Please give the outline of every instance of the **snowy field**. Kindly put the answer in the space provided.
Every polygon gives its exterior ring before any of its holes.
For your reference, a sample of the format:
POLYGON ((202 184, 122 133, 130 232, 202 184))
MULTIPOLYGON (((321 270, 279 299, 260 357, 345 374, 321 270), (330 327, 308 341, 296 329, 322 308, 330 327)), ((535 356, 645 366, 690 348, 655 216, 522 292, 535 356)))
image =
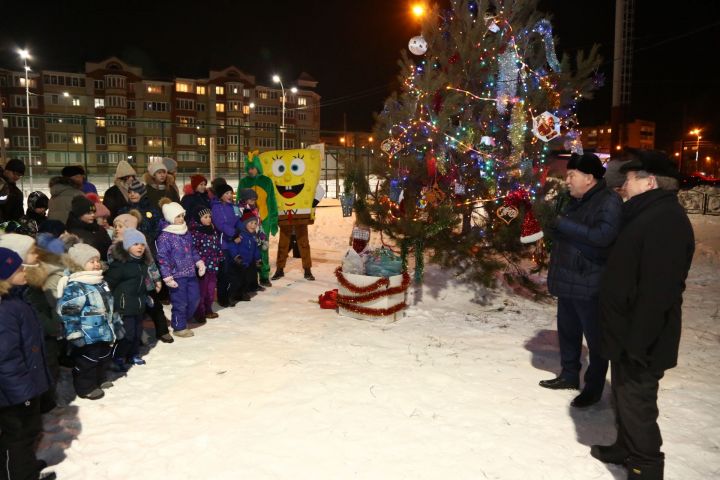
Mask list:
MULTIPOLYGON (((510 479, 625 479, 624 468, 604 465, 589 455, 590 444, 611 442, 615 436, 608 384, 603 401, 584 411, 568 407, 575 392, 545 390, 536 384, 557 374, 559 363, 553 303, 538 304, 498 289, 487 306, 471 302, 478 292, 454 283, 451 275, 429 265, 423 289, 411 293, 407 315, 395 322, 367 322, 341 316, 314 303, 322 292, 337 287, 333 273, 346 249, 353 219, 341 217, 340 207, 318 208, 318 222, 310 231, 316 282, 303 281, 300 259, 289 259, 285 277, 250 302, 220 311, 220 317, 195 328, 195 337, 153 346, 146 355, 147 365, 135 367, 98 401, 72 398, 66 384, 60 388, 70 403, 47 416, 39 456, 49 461, 60 479, 510 479)), ((719 302, 720 218, 694 216, 698 248, 685 297, 684 326, 679 365, 661 381, 660 420, 667 458, 666 479, 686 480, 720 477, 720 349, 719 302)))

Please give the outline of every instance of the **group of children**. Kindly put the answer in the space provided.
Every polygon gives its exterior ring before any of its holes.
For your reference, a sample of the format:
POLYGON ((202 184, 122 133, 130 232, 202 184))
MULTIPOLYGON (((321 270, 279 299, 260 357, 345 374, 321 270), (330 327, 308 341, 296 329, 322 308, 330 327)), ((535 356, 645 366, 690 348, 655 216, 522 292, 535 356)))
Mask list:
POLYGON ((168 343, 195 335, 187 324, 219 316, 212 309, 216 294, 219 305, 226 307, 250 299, 252 293, 265 289, 257 282, 262 250, 269 246, 261 226, 256 205, 257 195, 252 189, 240 190, 236 203, 232 188, 221 181, 214 185, 212 196, 207 193, 207 179, 196 174, 181 204, 165 197, 155 206, 147 200, 146 186, 135 179, 127 183, 127 201, 110 224, 95 217, 102 205, 84 196, 74 196, 66 224, 43 218, 43 203, 34 198, 31 205, 35 231, 0 234, 0 360, 6 372, 0 374, 0 449, 12 478, 36 478, 43 465, 35 459, 31 442, 41 431, 40 415, 54 407, 54 387, 62 360, 72 366, 73 383, 78 397, 94 400, 101 398, 112 384, 107 377, 109 368, 125 373, 131 364, 144 365, 140 352, 143 319, 147 313, 155 322, 157 339, 168 343), (171 308, 171 335, 162 309, 163 291, 168 291, 171 308), (16 425, 17 417, 26 423, 16 425))

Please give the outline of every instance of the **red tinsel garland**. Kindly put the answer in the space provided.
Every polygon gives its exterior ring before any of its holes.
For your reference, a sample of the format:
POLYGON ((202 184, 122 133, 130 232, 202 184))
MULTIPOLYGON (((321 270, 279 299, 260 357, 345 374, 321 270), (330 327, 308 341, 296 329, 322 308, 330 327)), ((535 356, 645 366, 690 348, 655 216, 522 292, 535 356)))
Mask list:
POLYGON ((402 310, 407 306, 405 302, 398 304, 386 309, 378 309, 342 303, 338 300, 338 305, 347 310, 364 315, 375 316, 388 316, 398 312, 402 310))
POLYGON ((355 297, 337 294, 337 305, 352 312, 372 316, 389 316, 402 310, 407 306, 404 301, 386 309, 380 309, 360 306, 356 304, 375 300, 379 298, 396 294, 406 291, 410 282, 410 275, 406 272, 402 272, 402 281, 401 285, 383 290, 379 290, 381 287, 389 285, 389 279, 384 277, 381 278, 372 284, 365 287, 358 287, 349 282, 342 273, 342 268, 338 267, 335 271, 336 276, 340 284, 352 292, 366 294, 355 297))

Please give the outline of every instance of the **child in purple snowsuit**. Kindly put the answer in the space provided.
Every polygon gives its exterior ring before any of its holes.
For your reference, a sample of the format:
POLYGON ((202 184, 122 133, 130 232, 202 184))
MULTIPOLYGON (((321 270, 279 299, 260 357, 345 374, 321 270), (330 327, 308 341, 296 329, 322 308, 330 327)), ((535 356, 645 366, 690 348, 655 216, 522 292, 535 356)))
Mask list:
POLYGON ((211 210, 203 204, 195 208, 190 226, 194 247, 205 264, 207 273, 199 280, 200 292, 200 301, 194 316, 196 321, 204 323, 206 318, 217 318, 219 314, 212 312, 212 305, 214 301, 217 282, 217 274, 223 259, 223 255, 220 245, 220 234, 213 225, 211 210))
POLYGON ((185 211, 180 204, 173 202, 168 202, 160 201, 164 218, 160 226, 161 232, 156 241, 158 262, 164 283, 169 287, 172 310, 171 324, 174 336, 185 337, 190 337, 195 334, 187 328, 187 323, 193 316, 199 302, 200 294, 197 276, 205 276, 206 267, 193 245, 193 240, 184 219, 185 211), (195 266, 198 270, 196 277, 195 266))

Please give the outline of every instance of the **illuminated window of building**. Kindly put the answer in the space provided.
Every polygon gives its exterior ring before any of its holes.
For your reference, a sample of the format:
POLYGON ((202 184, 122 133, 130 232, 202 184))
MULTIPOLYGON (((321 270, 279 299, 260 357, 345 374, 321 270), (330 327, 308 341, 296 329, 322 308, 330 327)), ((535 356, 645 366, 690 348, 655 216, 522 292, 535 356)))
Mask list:
POLYGON ((201 146, 206 146, 207 142, 207 141, 206 137, 197 137, 197 144, 201 146))
POLYGON ((205 95, 206 93, 206 87, 204 86, 196 86, 196 94, 199 95, 205 95))
POLYGON ((215 86, 215 91, 216 95, 224 95, 224 87, 222 86, 215 86))
POLYGON ((266 91, 258 91, 258 98, 261 99, 268 99, 268 92, 266 91))
POLYGON ((73 135, 72 138, 72 142, 75 144, 83 144, 83 137, 80 135, 73 135))
POLYGON ((96 118, 96 127, 98 127, 102 128, 106 126, 106 122, 104 118, 96 118))
POLYGON ((611 128, 608 128, 607 131, 607 133, 611 133, 611 128))
POLYGON ((148 85, 147 88, 147 92, 151 94, 161 94, 162 92, 162 86, 158 85, 148 85))
POLYGON ((298 106, 307 106, 307 98, 305 97, 298 97, 297 104, 298 102, 298 106))
POLYGON ((176 82, 175 86, 176 92, 190 92, 192 89, 192 85, 188 83, 182 82, 176 82))
POLYGON ((80 106, 81 104, 80 97, 73 97, 72 101, 72 105, 75 106, 80 106))
POLYGON ((223 103, 216 103, 216 112, 225 112, 225 104, 223 103))
POLYGON ((243 114, 248 115, 250 114, 250 106, 248 105, 243 105, 243 106, 242 110, 243 114))

